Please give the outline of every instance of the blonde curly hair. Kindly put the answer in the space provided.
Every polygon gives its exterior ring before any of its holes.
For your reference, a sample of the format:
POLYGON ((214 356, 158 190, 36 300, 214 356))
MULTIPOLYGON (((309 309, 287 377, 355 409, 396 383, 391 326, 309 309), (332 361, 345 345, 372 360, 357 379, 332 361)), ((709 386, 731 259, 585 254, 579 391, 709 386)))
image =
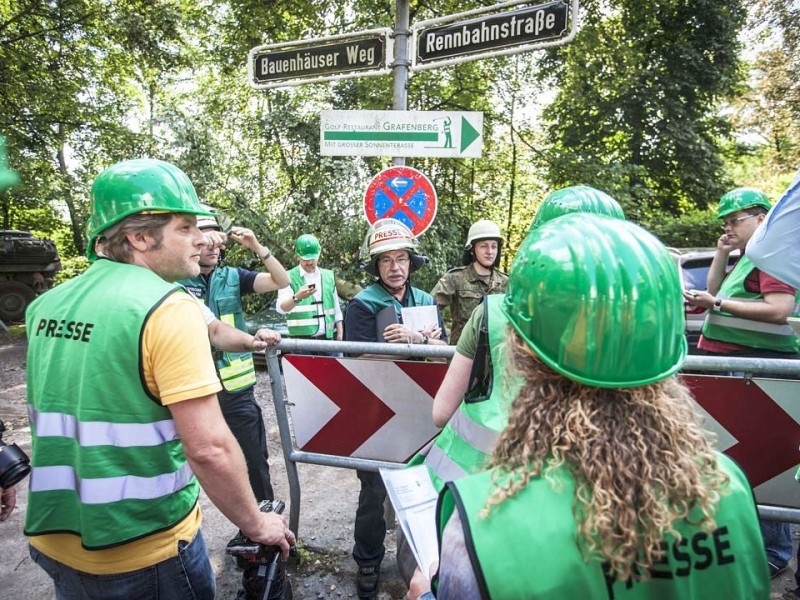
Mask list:
POLYGON ((663 554, 660 544, 667 534, 676 535, 675 523, 699 514, 699 526, 707 532, 715 528, 715 508, 730 478, 718 468, 716 455, 695 414, 689 390, 674 377, 637 388, 606 389, 586 386, 562 376, 546 366, 510 327, 508 377, 520 377, 525 380, 510 409, 509 424, 499 437, 490 463, 495 470, 494 489, 481 516, 488 516, 492 507, 519 493, 532 478, 547 477, 548 472, 563 466, 574 476, 576 488, 572 509, 578 523, 577 544, 587 561, 594 558, 607 562, 608 574, 622 581, 646 579, 651 568, 663 554))

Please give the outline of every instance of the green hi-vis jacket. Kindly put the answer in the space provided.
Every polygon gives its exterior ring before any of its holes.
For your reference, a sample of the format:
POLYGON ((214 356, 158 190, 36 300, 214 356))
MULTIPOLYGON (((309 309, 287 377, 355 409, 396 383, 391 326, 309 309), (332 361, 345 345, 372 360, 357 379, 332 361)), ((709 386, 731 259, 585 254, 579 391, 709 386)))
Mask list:
POLYGON ((28 364, 28 410, 33 433, 32 464, 25 529, 25 534, 72 533, 79 535, 85 548, 100 549, 123 544, 173 526, 186 517, 196 504, 199 487, 184 454, 170 412, 147 390, 142 365, 141 337, 147 318, 170 293, 183 293, 178 285, 167 283, 147 268, 99 259, 83 274, 40 296, 27 310, 26 326, 29 333, 28 364))
POLYGON ((507 320, 501 309, 503 295, 486 296, 490 354, 493 367, 489 394, 471 401, 464 400, 433 442, 410 461, 409 467, 422 463, 428 467, 434 487, 439 492, 447 481, 453 481, 485 469, 499 434, 508 423, 508 410, 519 385, 518 381, 511 382, 509 388, 502 384, 503 378, 498 376, 504 372, 505 364, 504 350, 507 337, 506 326, 507 320))
MULTIPOLYGON (((319 319, 323 318, 326 339, 333 339, 335 327, 335 279, 333 271, 326 269, 320 269, 321 277, 322 315, 318 315, 317 306, 319 302, 315 300, 313 295, 297 301, 295 306, 289 313, 286 320, 289 334, 293 337, 315 336, 319 328, 319 319)), ((291 288, 295 293, 306 284, 302 274, 299 265, 288 271, 291 288)))
MULTIPOLYGON (((247 331, 242 304, 238 270, 230 267, 220 267, 214 269, 207 279, 202 276, 179 282, 197 292, 220 321, 242 331, 247 331)), ((224 389, 229 392, 237 392, 253 386, 256 382, 255 368, 251 352, 218 352, 216 364, 224 389)))
POLYGON ((575 481, 565 467, 550 472, 556 487, 545 476, 534 479, 513 497, 493 506, 487 518, 479 516, 494 488, 493 475, 499 475, 499 485, 509 476, 489 471, 448 483, 439 500, 437 520, 440 536, 453 511, 459 510, 469 556, 483 598, 509 600, 560 600, 574 598, 585 600, 654 600, 659 599, 702 600, 713 598, 732 600, 767 600, 770 596, 770 584, 765 553, 752 492, 744 474, 729 458, 719 454, 719 465, 730 477, 730 486, 721 499, 715 516, 716 528, 708 533, 686 521, 674 524, 679 536, 666 538, 662 543, 664 558, 651 569, 649 581, 612 581, 600 560, 585 560, 576 543, 577 525, 573 513, 575 481))
MULTIPOLYGON (((709 339, 736 344, 748 347, 791 353, 797 353, 800 349, 800 341, 788 324, 781 325, 737 317, 729 313, 710 310, 707 315, 702 330, 703 336, 709 339)), ((744 285, 746 277, 757 267, 746 256, 742 256, 724 280, 719 291, 719 296, 740 301, 763 301, 762 295, 746 291, 744 285)), ((792 316, 799 317, 800 293, 796 295, 792 316)))

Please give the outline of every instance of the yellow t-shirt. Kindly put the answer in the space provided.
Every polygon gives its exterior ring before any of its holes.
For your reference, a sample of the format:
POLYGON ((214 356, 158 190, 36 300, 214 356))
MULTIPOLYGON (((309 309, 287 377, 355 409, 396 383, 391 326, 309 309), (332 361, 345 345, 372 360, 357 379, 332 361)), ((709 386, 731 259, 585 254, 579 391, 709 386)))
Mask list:
MULTIPOLYGON (((221 389, 212 358, 206 323, 196 300, 186 293, 173 293, 154 311, 146 323, 142 340, 143 369, 148 388, 165 405, 215 394, 221 389)), ((201 524, 202 519, 199 504, 181 522, 171 528, 126 544, 103 550, 85 550, 79 536, 67 533, 42 535, 29 537, 30 544, 45 555, 79 571, 94 574, 122 573, 141 569, 178 555, 177 548, 179 540, 190 541, 194 537, 201 524)))

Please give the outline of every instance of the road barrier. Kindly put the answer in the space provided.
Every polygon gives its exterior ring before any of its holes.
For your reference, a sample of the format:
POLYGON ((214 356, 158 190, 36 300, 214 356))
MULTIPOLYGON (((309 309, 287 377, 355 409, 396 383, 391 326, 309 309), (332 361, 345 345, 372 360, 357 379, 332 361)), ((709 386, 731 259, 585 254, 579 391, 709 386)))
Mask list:
MULTIPOLYGON (((456 347, 285 339, 265 354, 290 489, 290 528, 298 531, 301 492, 296 463, 303 463, 375 471, 381 468, 402 468, 405 462, 438 433, 431 419, 432 400, 447 369, 447 363, 400 360, 407 357, 450 359, 456 347), (347 358, 299 354, 303 352, 393 355, 399 359, 347 358)), ((800 523, 800 485, 794 477, 800 458, 800 360, 747 358, 689 355, 680 376, 693 392, 699 413, 705 417, 707 429, 716 434, 717 448, 738 462, 752 483, 762 519, 800 523)))

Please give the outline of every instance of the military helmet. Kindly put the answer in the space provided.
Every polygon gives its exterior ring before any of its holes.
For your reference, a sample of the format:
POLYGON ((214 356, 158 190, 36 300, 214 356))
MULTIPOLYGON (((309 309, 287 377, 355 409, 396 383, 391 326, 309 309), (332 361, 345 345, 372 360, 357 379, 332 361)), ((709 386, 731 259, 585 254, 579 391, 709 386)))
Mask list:
POLYGON ((391 218, 383 218, 375 221, 369 229, 362 247, 362 255, 367 261, 361 266, 373 276, 378 277, 379 273, 377 263, 380 254, 394 250, 408 250, 411 261, 410 273, 415 271, 425 264, 429 259, 425 256, 416 253, 418 242, 409 228, 399 220, 391 218))
POLYGON ((603 215, 620 219, 625 219, 624 211, 617 201, 608 194, 589 186, 580 185, 562 188, 548 195, 538 210, 529 230, 529 233, 550 220, 570 213, 586 213, 603 215))
POLYGON ((479 241, 488 240, 496 240, 498 244, 498 250, 496 258, 493 265, 495 267, 499 266, 500 262, 503 237, 497 224, 490 220, 482 219, 472 224, 468 232, 467 238, 462 256, 462 264, 466 266, 470 264, 475 260, 474 251, 474 244, 479 241))
POLYGON ((15 186, 19 184, 19 177, 16 171, 9 167, 7 158, 5 138, 0 135, 0 192, 7 188, 15 186))
POLYGON ((185 213, 201 216, 213 216, 213 213, 203 208, 200 203, 193 185, 186 174, 179 168, 169 163, 155 159, 137 159, 119 162, 107 168, 95 178, 91 191, 91 214, 87 225, 88 237, 87 255, 93 261, 96 257, 94 249, 95 242, 102 232, 128 216, 139 213, 185 213))
POLYGON ((543 362, 562 375, 589 386, 611 388, 643 386, 669 377, 680 369, 686 354, 682 289, 676 264, 663 244, 645 230, 630 222, 600 215, 574 214, 561 217, 535 229, 517 253, 511 269, 503 309, 514 329, 543 362))
POLYGON ((749 208, 758 206, 770 211, 771 205, 768 198, 764 192, 754 188, 741 187, 728 192, 721 197, 718 204, 716 220, 722 219, 728 215, 749 208))
POLYGON ((297 238, 295 245, 295 252, 302 260, 317 260, 321 253, 321 246, 317 237, 311 234, 303 234, 297 238))

